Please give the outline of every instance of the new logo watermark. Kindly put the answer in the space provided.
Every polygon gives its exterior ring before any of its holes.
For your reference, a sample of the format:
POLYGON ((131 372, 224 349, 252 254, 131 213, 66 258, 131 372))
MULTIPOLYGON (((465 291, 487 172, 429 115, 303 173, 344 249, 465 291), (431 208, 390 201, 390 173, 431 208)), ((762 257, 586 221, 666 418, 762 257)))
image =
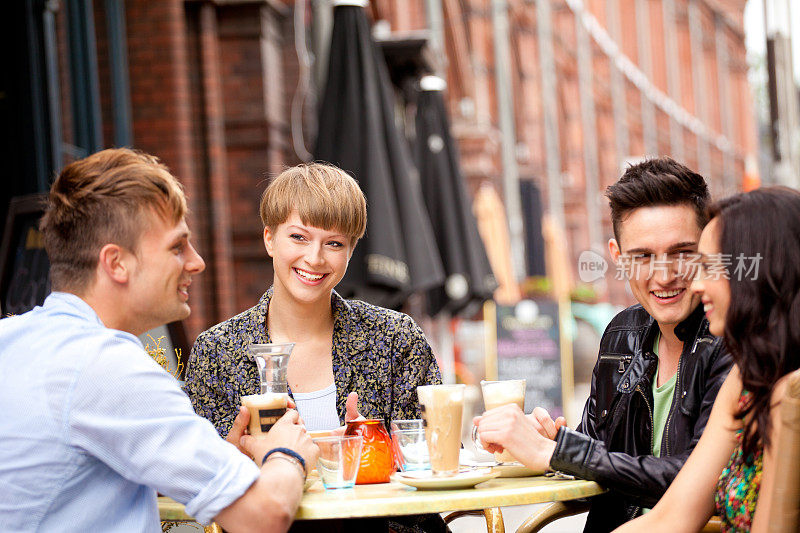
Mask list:
POLYGON ((578 275, 582 282, 587 283, 591 283, 603 278, 608 269, 608 263, 603 256, 596 252, 591 250, 585 250, 580 255, 578 261, 578 275))

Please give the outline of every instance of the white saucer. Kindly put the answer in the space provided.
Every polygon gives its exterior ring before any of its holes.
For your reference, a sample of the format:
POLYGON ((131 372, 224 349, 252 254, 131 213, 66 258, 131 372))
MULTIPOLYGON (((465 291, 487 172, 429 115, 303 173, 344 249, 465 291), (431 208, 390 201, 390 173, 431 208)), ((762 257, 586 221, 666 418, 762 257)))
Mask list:
POLYGON ((493 460, 477 461, 463 456, 460 461, 462 466, 474 467, 490 467, 493 471, 501 473, 499 477, 507 478, 524 477, 543 475, 545 471, 538 471, 528 467, 519 462, 505 463, 498 463, 493 460))
POLYGON ((430 470, 420 471, 397 472, 391 476, 391 480, 411 486, 421 490, 447 490, 471 488, 478 484, 500 476, 500 472, 495 472, 490 469, 472 469, 450 476, 434 476, 430 470))
POLYGON ((511 463, 501 463, 492 467, 492 470, 496 472, 501 472, 499 477, 506 478, 526 477, 535 476, 539 476, 544 474, 544 470, 537 470, 530 468, 519 462, 515 462, 511 463))

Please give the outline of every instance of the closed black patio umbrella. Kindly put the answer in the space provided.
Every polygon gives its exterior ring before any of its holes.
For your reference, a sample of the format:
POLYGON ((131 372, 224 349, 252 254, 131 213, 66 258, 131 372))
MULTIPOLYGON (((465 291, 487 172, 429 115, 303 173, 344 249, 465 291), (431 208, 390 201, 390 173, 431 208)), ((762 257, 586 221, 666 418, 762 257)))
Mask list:
POLYGON ((345 277, 337 288, 343 296, 360 298, 385 307, 399 307, 412 292, 425 290, 443 283, 444 274, 419 186, 419 178, 412 161, 409 148, 396 125, 394 115, 394 96, 384 59, 372 39, 367 19, 362 6, 341 4, 335 7, 329 58, 328 77, 319 113, 318 135, 314 155, 316 160, 329 162, 347 171, 357 179, 367 198, 368 206, 368 222, 366 235, 358 244, 345 277))
POLYGON ((421 81, 417 105, 414 152, 425 202, 446 274, 446 285, 432 289, 427 292, 428 313, 434 315, 445 309, 454 314, 460 311, 474 312, 478 305, 491 298, 497 284, 491 269, 464 183, 457 147, 451 135, 442 91, 446 83, 440 78, 426 75, 421 81))

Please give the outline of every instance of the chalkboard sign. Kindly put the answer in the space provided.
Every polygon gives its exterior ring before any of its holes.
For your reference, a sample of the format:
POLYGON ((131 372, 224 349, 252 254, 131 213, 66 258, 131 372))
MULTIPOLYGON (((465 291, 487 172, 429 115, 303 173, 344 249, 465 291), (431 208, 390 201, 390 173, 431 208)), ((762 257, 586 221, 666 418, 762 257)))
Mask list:
POLYGON ((42 303, 50 292, 49 261, 43 245, 43 237, 38 228, 39 221, 44 211, 45 196, 40 194, 12 198, 0 247, 0 306, 3 315, 23 313, 42 303))
POLYGON ((496 361, 496 375, 498 380, 517 379, 526 379, 525 413, 529 413, 536 406, 546 408, 553 418, 564 414, 564 381, 562 377, 562 360, 559 323, 559 307, 556 302, 544 300, 523 300, 514 306, 494 305, 494 316, 484 318, 493 321, 494 329, 494 346, 496 361))

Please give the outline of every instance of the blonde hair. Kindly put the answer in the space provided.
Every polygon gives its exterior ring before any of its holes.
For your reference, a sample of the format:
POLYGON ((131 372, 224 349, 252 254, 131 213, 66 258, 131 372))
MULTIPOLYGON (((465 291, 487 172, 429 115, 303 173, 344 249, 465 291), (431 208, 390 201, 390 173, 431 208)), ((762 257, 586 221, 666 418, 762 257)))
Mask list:
POLYGON ((182 185, 157 158, 142 152, 124 148, 103 150, 66 166, 57 177, 50 190, 47 207, 40 225, 50 263, 51 284, 55 290, 84 291, 91 281, 98 262, 100 249, 108 243, 117 244, 136 253, 140 236, 149 226, 151 216, 155 214, 176 224, 188 212, 182 185))
POLYGON ((366 199, 356 180, 344 171, 330 164, 318 163, 296 165, 285 170, 271 181, 261 197, 260 214, 264 226, 273 230, 287 220, 292 211, 296 210, 303 224, 340 232, 350 238, 353 245, 362 237, 365 231, 367 218, 366 199))

